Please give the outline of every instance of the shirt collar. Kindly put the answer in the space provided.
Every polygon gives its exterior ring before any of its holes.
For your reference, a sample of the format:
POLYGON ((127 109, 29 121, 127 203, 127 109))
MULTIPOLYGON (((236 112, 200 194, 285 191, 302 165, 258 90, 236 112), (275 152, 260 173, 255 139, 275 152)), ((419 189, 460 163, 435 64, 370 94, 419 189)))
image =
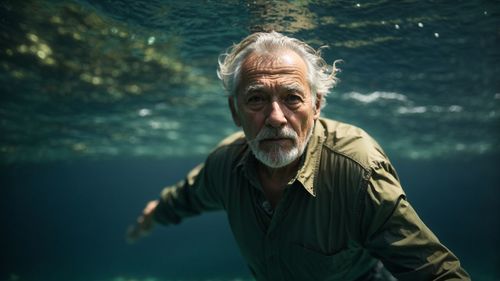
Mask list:
POLYGON ((321 122, 315 122, 313 133, 310 139, 306 150, 303 156, 304 158, 302 164, 299 169, 296 178, 296 180, 300 182, 306 191, 315 197, 316 195, 315 176, 316 178, 321 156, 321 148, 323 144, 325 136, 324 135, 324 129, 321 122))
MULTIPOLYGON (((292 183, 296 180, 300 182, 304 189, 310 194, 315 197, 316 195, 316 188, 314 184, 318 169, 321 155, 321 148, 323 144, 325 136, 324 131, 325 130, 320 122, 315 122, 314 129, 306 149, 302 156, 301 165, 295 177, 289 182, 292 183)), ((247 144, 246 143, 247 148, 238 162, 235 167, 235 169, 242 169, 242 171, 249 181, 253 183, 255 186, 260 187, 260 184, 256 184, 258 181, 256 177, 255 170, 256 160, 247 144)))

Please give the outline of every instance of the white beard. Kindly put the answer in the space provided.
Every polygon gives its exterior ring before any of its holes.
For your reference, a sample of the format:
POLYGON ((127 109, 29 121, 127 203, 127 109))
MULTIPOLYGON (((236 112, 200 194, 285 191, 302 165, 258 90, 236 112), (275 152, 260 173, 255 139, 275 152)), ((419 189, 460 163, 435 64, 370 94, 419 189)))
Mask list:
POLYGON ((274 168, 280 168, 288 165, 297 159, 302 156, 309 141, 312 135, 313 127, 310 128, 304 142, 299 142, 299 138, 296 132, 291 128, 287 126, 280 129, 275 129, 264 126, 253 140, 249 140, 248 143, 254 155, 260 162, 269 167, 274 168), (262 151, 259 146, 261 141, 270 138, 290 138, 293 142, 293 147, 289 149, 284 148, 277 144, 272 147, 270 151, 262 151))

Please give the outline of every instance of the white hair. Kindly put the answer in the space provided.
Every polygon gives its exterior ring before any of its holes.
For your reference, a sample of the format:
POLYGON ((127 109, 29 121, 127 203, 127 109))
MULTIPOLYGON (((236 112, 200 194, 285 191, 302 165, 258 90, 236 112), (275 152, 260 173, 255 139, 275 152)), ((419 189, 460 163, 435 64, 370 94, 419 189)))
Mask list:
POLYGON ((291 50, 298 54, 305 62, 307 66, 307 78, 314 102, 318 96, 321 102, 322 107, 325 103, 325 98, 338 81, 335 75, 339 71, 336 67, 336 60, 331 68, 320 55, 321 48, 316 50, 304 42, 297 39, 288 37, 278 32, 273 31, 271 32, 259 32, 251 34, 239 43, 232 46, 224 53, 219 56, 217 74, 227 92, 232 96, 236 96, 236 91, 240 77, 241 66, 244 60, 252 53, 256 52, 260 54, 272 53, 278 50, 291 50))

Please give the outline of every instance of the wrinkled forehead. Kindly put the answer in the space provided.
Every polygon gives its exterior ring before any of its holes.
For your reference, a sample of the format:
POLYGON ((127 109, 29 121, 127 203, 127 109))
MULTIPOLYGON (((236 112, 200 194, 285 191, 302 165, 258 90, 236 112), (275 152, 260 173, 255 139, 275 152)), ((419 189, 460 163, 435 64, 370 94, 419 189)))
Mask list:
POLYGON ((302 89, 308 88, 306 65, 302 58, 293 51, 283 51, 261 54, 257 52, 250 54, 243 62, 241 68, 241 74, 236 91, 237 94, 249 87, 263 86, 263 84, 272 85, 274 87, 294 84, 294 87, 302 89))
POLYGON ((295 68, 305 73, 307 70, 307 66, 304 60, 295 52, 291 50, 284 49, 282 50, 276 50, 269 52, 262 53, 258 51, 254 51, 249 54, 244 60, 241 69, 242 73, 253 70, 257 69, 262 70, 270 70, 284 68, 282 69, 291 68, 295 68))

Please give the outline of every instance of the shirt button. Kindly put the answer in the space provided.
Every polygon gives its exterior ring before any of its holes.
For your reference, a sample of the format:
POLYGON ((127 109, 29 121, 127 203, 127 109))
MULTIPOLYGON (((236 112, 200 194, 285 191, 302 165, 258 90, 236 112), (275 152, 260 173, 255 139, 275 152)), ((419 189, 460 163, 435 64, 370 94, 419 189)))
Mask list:
POLYGON ((268 215, 272 215, 274 211, 270 203, 270 202, 267 201, 267 200, 262 203, 262 206, 264 210, 268 215))

